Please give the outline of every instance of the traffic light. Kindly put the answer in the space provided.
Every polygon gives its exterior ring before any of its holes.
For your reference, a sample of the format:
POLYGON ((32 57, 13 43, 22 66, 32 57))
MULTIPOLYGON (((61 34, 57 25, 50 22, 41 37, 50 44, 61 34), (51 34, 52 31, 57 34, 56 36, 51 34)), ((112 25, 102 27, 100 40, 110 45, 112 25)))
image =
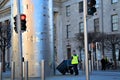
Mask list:
POLYGON ((14 19, 14 29, 16 33, 18 33, 17 28, 17 16, 15 16, 14 19))
POLYGON ((96 11, 95 4, 96 6, 96 0, 87 0, 87 14, 89 15, 93 15, 96 11))
POLYGON ((21 14, 20 16, 21 24, 21 29, 22 31, 26 31, 26 15, 25 14, 21 14))
MULTIPOLYGON (((24 14, 20 14, 20 16, 21 28, 22 31, 26 31, 26 15, 24 14)), ((18 33, 17 26, 18 28, 17 21, 17 14, 14 18, 14 29, 16 33, 18 33)))

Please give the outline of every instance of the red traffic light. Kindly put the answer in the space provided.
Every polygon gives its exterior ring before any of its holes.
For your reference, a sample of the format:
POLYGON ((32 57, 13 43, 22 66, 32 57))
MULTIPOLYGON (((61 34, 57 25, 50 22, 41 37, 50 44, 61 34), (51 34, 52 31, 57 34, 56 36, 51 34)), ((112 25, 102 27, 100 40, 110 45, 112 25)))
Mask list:
POLYGON ((26 19, 26 15, 25 14, 21 14, 20 17, 21 20, 25 20, 26 19))
POLYGON ((21 29, 22 31, 26 31, 26 15, 25 14, 21 14, 20 16, 21 24, 21 29))
MULTIPOLYGON (((20 14, 20 18, 21 26, 20 26, 22 31, 26 31, 26 27, 27 29, 26 24, 26 15, 24 14, 20 14)), ((19 25, 17 25, 17 20, 18 16, 17 14, 14 18, 14 25, 15 25, 14 29, 16 33, 18 33, 17 28, 19 25)))

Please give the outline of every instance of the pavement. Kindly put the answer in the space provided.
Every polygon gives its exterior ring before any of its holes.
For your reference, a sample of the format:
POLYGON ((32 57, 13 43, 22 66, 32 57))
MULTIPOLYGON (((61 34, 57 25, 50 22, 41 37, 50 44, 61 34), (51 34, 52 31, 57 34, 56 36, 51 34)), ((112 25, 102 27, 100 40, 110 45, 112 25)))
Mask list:
MULTIPOLYGON (((113 70, 108 70, 104 71, 94 71, 89 73, 89 80, 120 80, 120 70, 115 71, 113 70)), ((69 73, 65 75, 62 75, 62 74, 58 72, 55 76, 53 76, 45 78, 45 80, 86 80, 86 76, 84 71, 79 71, 79 75, 76 76, 74 75, 69 74, 69 73)), ((10 76, 10 71, 8 71, 2 74, 3 79, 1 80, 12 80, 10 78, 11 74, 10 76)), ((38 78, 30 78, 27 80, 41 80, 41 79, 37 77, 38 78)), ((17 80, 16 78, 15 80, 17 80)))

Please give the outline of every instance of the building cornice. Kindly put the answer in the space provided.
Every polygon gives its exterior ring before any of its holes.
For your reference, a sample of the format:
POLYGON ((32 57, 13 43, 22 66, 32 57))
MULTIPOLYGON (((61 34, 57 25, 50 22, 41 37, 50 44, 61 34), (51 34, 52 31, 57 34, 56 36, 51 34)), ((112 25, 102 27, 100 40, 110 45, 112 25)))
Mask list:
POLYGON ((0 9, 6 4, 9 0, 2 0, 0 3, 0 9))
POLYGON ((10 12, 11 11, 11 7, 8 7, 2 10, 0 10, 0 14, 5 14, 3 13, 10 12))
POLYGON ((11 9, 11 6, 8 6, 4 7, 7 3, 8 2, 11 0, 1 0, 0 3, 0 16, 4 15, 5 14, 10 13, 11 9))
MULTIPOLYGON (((8 19, 8 18, 6 17, 10 16, 11 12, 11 7, 8 7, 2 10, 0 10, 0 18, 3 22, 5 18, 8 19)), ((10 18, 11 17, 9 17, 9 18, 10 18)))
POLYGON ((53 0, 54 2, 58 2, 59 3, 68 1, 70 0, 53 0))

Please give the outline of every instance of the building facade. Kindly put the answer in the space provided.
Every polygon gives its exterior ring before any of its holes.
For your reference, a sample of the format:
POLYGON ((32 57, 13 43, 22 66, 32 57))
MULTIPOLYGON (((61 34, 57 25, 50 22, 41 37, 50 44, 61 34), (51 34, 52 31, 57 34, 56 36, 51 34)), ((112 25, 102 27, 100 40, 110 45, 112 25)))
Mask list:
MULTIPOLYGON (((84 47, 80 52, 79 48, 80 42, 79 44, 75 38, 77 33, 80 33, 84 31, 83 18, 83 0, 60 0, 60 2, 57 2, 56 0, 54 7, 54 26, 56 30, 56 37, 55 42, 56 53, 57 61, 60 62, 65 59, 69 59, 71 57, 72 53, 73 50, 75 49, 80 56, 81 54, 81 58, 84 58, 84 47)), ((120 14, 120 10, 119 6, 120 2, 119 0, 96 0, 96 6, 97 10, 94 14, 93 16, 87 16, 87 24, 88 32, 98 32, 107 33, 111 34, 118 33, 120 32, 120 14)), ((105 56, 108 56, 110 60, 112 57, 111 51, 109 51, 105 50, 105 56)), ((99 50, 99 59, 103 58, 102 57, 102 50, 99 50)), ((118 50, 116 50, 116 53, 118 59, 118 50)))
MULTIPOLYGON (((7 27, 9 29, 10 28, 10 21, 11 21, 11 17, 10 14, 11 14, 11 5, 10 5, 10 0, 0 0, 0 26, 2 28, 2 27, 7 27)), ((5 49, 5 56, 6 58, 5 58, 5 62, 9 64, 11 59, 10 60, 11 52, 10 52, 10 47, 5 49)), ((2 54, 1 50, 0 50, 0 55, 2 54)), ((0 56, 0 60, 3 58, 0 56)), ((2 46, 2 44, 1 45, 2 46)), ((1 62, 1 61, 0 62, 1 62)))
MULTIPOLYGON (((55 61, 55 66, 56 66, 62 61, 65 59, 70 59, 72 54, 72 51, 75 50, 80 56, 81 54, 81 58, 84 59, 84 48, 81 50, 79 50, 79 46, 80 44, 76 39, 76 34, 77 34, 84 31, 83 14, 83 0, 54 0, 53 8, 54 14, 54 43, 55 61)), ((87 24, 88 32, 96 32, 115 33, 119 33, 120 31, 120 1, 118 0, 96 0, 96 4, 97 12, 92 16, 87 16, 87 24)), ((23 51, 26 55, 26 56, 25 60, 29 59, 33 64, 34 62, 31 57, 35 55, 31 53, 34 53, 33 44, 34 40, 39 40, 34 38, 33 35, 33 31, 32 27, 29 27, 26 32, 24 32, 23 36, 28 36, 23 38, 23 43, 27 43, 27 45, 23 45, 25 49, 25 51, 23 51), (29 49, 26 48, 29 47, 29 49)), ((6 23, 10 25, 11 17, 11 7, 10 0, 1 0, 0 3, 0 25, 6 23)), ((33 14, 32 9, 33 11, 33 5, 30 5, 33 3, 28 0, 26 0, 25 2, 24 0, 23 12, 30 15, 27 15, 28 19, 27 25, 34 26, 34 24, 32 20, 33 19, 33 15, 28 14, 30 13, 33 14)), ((112 56, 110 51, 109 51, 105 51, 105 55, 107 55, 110 59, 112 56)), ((39 74, 34 74, 34 72, 29 75, 37 75, 39 74)), ((100 49, 100 55, 102 55, 102 51, 100 49)), ((12 56, 16 59, 18 57, 12 56)), ((50 63, 49 65, 51 66, 51 62, 48 63, 50 63)), ((34 65, 38 65, 37 63, 34 65)), ((8 58, 10 56, 9 54, 8 58)), ((116 54, 118 54, 117 52, 116 54)), ((31 65, 33 65, 32 63, 31 65)), ((35 66, 34 68, 36 68, 35 66)))

